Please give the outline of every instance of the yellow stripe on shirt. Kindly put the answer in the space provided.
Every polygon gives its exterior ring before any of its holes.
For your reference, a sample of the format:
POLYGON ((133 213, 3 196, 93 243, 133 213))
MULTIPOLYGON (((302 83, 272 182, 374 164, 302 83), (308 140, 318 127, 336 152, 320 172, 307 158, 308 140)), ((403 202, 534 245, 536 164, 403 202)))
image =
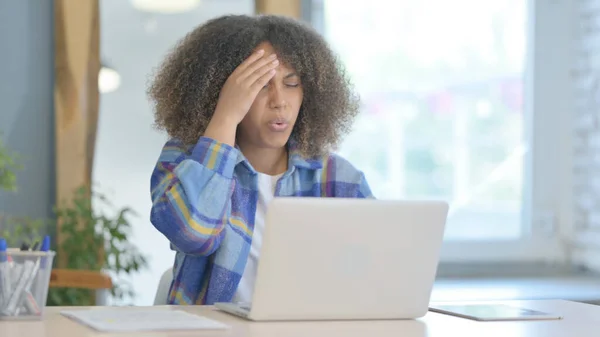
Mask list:
POLYGON ((242 219, 238 218, 232 216, 231 218, 230 216, 230 223, 234 226, 239 228, 240 229, 249 236, 253 235, 251 234, 253 233, 249 230, 247 225, 242 219))
POLYGON ((214 169, 216 165, 218 156, 220 152, 221 146, 221 144, 219 143, 215 143, 211 150, 211 155, 208 162, 206 166, 209 169, 214 170, 214 169))
POLYGON ((203 226, 192 217, 183 197, 181 195, 178 188, 173 188, 170 192, 171 197, 175 202, 179 210, 182 214, 184 218, 188 223, 188 224, 192 229, 201 234, 211 236, 216 234, 214 227, 207 227, 203 226))

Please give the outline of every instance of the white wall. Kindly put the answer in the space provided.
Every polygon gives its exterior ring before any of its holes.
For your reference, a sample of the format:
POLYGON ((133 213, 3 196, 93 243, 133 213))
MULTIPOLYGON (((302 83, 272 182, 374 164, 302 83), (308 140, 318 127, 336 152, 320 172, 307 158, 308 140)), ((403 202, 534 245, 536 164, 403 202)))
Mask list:
POLYGON ((596 271, 600 271, 600 61, 600 14, 600 0, 578 1, 574 19, 574 49, 574 61, 572 66, 574 102, 573 111, 573 137, 574 165, 573 169, 574 181, 573 191, 575 196, 574 200, 575 228, 575 248, 573 254, 574 261, 596 271))
POLYGON ((152 305, 159 279, 163 272, 172 265, 174 254, 169 248, 168 241, 149 223, 150 201, 150 177, 166 136, 152 129, 153 115, 145 94, 148 77, 152 69, 158 65, 167 51, 190 30, 210 18, 228 13, 249 14, 253 12, 254 4, 252 0, 202 1, 199 8, 189 13, 168 15, 154 15, 138 12, 131 7, 129 1, 117 0, 101 0, 101 52, 103 59, 121 74, 121 85, 118 91, 101 95, 99 124, 93 178, 102 191, 110 193, 112 203, 119 207, 132 207, 140 216, 132 220, 134 230, 132 241, 149 257, 150 269, 130 278, 139 296, 132 303, 138 305, 152 305))

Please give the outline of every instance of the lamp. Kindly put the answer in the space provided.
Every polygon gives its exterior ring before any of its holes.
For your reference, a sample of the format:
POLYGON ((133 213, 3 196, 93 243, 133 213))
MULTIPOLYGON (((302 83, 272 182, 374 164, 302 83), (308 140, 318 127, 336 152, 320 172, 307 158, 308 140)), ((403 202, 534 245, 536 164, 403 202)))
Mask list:
POLYGON ((189 11, 199 6, 201 0, 130 0, 134 8, 140 11, 151 12, 155 13, 168 14, 180 13, 189 11))
POLYGON ((114 69, 104 64, 103 63, 99 72, 98 81, 98 86, 100 93, 107 93, 115 91, 120 85, 121 80, 118 72, 114 69))

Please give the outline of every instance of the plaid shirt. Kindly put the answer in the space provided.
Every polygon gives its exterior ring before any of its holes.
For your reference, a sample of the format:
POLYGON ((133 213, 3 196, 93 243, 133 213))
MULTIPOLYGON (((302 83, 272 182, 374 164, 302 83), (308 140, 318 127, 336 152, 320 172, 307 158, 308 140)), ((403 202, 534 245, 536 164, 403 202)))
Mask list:
MULTIPOLYGON (((165 144, 151 178, 151 193, 152 199, 151 222, 170 241, 172 249, 177 251, 173 271, 173 280, 168 297, 168 304, 208 304, 231 301, 243 273, 250 250, 258 195, 256 172, 238 149, 203 136, 194 147, 187 147, 177 140, 170 140, 165 144)), ((294 142, 290 140, 288 169, 276 184, 275 196, 373 198, 372 194, 363 174, 347 161, 336 155, 315 159, 307 159, 301 156, 294 142)))

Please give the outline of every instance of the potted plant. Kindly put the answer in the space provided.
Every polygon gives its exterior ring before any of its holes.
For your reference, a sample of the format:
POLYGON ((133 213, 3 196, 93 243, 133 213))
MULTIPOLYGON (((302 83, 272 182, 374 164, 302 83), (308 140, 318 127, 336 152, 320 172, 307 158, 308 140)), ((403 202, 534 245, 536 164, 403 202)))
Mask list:
MULTIPOLYGON (((60 223, 60 232, 63 239, 58 254, 64 254, 66 258, 65 268, 69 269, 98 271, 109 274, 113 279, 113 287, 110 292, 114 299, 121 300, 134 297, 135 293, 132 286, 125 281, 122 276, 140 271, 147 266, 147 260, 131 242, 131 224, 129 218, 135 215, 130 208, 115 209, 111 204, 106 196, 99 192, 91 190, 85 187, 80 187, 75 193, 72 202, 65 204, 55 209, 56 223, 60 223), (112 210, 112 216, 98 210, 112 210)), ((63 289, 54 289, 49 294, 48 305, 91 305, 94 301, 94 292, 82 289, 67 288, 63 289)))
MULTIPOLYGON (((75 191, 72 200, 54 207, 55 218, 51 220, 37 219, 0 214, 0 237, 5 238, 10 246, 17 247, 24 243, 30 245, 41 239, 47 230, 55 238, 59 227, 61 239, 59 250, 54 240, 52 249, 58 252, 53 264, 62 259, 66 262, 63 268, 74 270, 98 271, 108 274, 113 278, 111 293, 116 300, 135 297, 133 289, 121 276, 137 272, 148 266, 146 259, 132 243, 130 238, 131 224, 129 218, 135 214, 130 208, 115 209, 103 194, 86 187, 82 187, 75 191), (106 210, 112 210, 112 214, 106 214, 106 210)), ((47 305, 70 306, 93 305, 96 295, 91 290, 74 288, 50 288, 47 305)), ((15 159, 16 155, 8 151, 0 139, 0 191, 17 191, 16 171, 20 168, 15 159)))

